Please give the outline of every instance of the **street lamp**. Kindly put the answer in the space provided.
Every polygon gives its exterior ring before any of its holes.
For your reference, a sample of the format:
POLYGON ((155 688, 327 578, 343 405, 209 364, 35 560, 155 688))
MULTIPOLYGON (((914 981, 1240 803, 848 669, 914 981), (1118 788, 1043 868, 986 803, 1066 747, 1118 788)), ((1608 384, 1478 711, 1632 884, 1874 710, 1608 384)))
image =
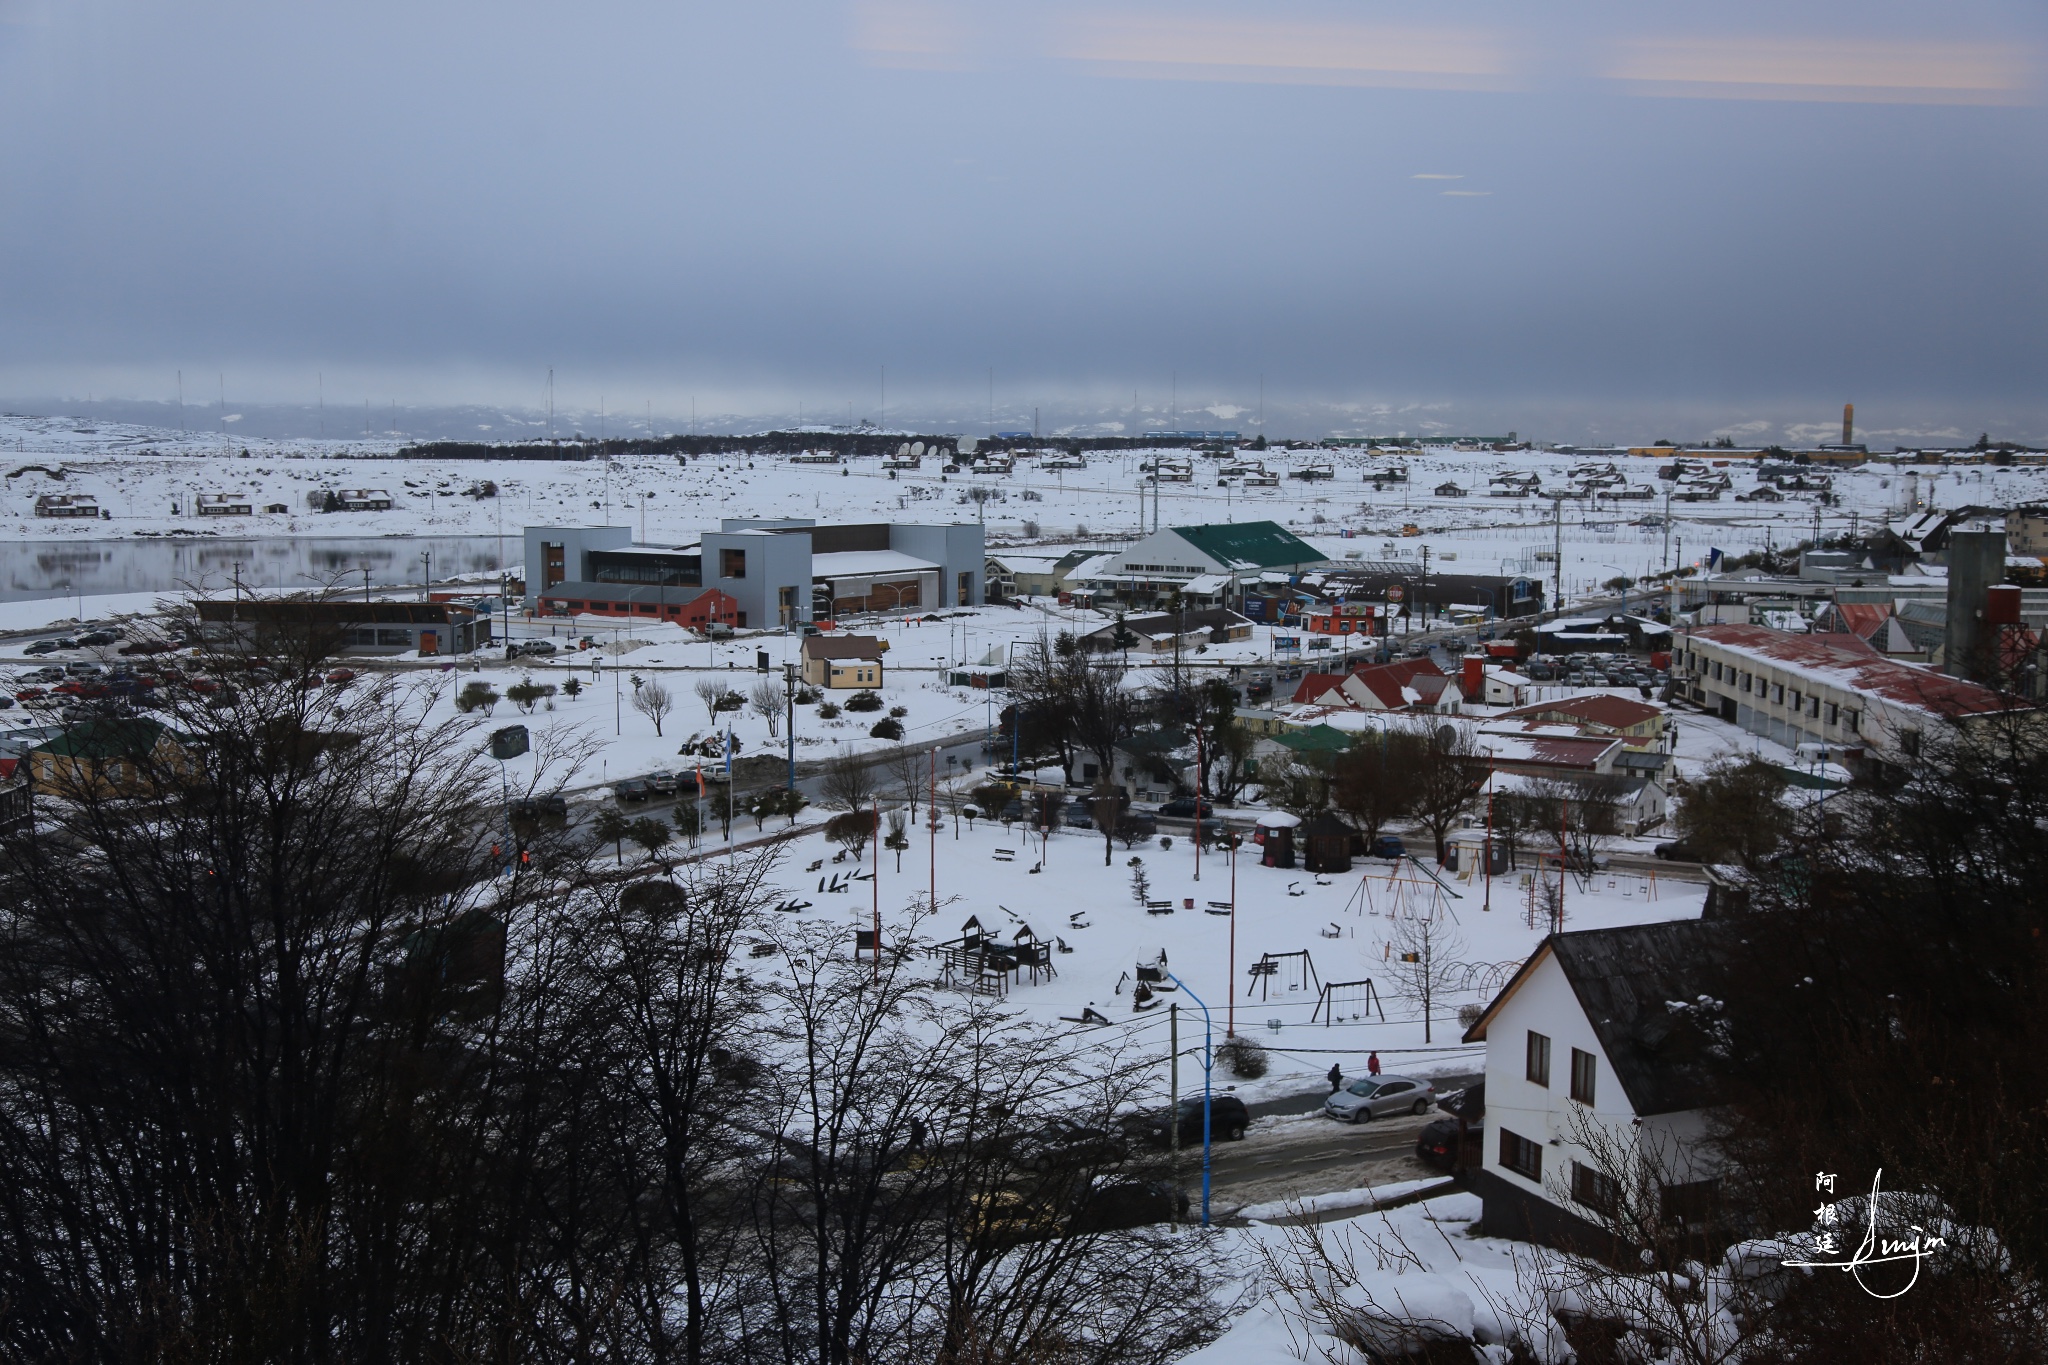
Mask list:
MULTIPOLYGON (((1204 1083, 1203 1111, 1202 1226, 1210 1226, 1210 1210, 1212 1157, 1212 1082, 1213 1056, 1211 1043, 1213 1028, 1209 1007, 1179 978, 1170 971, 1166 975, 1201 1008, 1205 1019, 1205 1033, 1203 1055, 1204 1083)), ((1177 1134, 1179 1118, 1177 1110, 1170 1118, 1177 1134)))

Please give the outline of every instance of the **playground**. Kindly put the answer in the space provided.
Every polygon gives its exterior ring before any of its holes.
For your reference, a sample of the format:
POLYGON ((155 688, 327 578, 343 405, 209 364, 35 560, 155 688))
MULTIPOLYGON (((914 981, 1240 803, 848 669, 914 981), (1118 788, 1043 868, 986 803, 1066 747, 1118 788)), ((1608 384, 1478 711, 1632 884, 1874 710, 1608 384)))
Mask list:
MULTIPOLYGON (((1177 1005, 1183 1046, 1200 1045, 1205 1005, 1218 1043, 1232 1027, 1267 1047, 1269 1076, 1239 1093, 1295 1090, 1337 1062, 1348 1072, 1374 1050, 1391 1070, 1468 1070, 1479 1050, 1460 1044, 1459 1007, 1489 1000, 1558 920, 1568 930, 1698 916, 1705 887, 1630 873, 1569 874, 1524 857, 1522 869, 1488 878, 1478 869, 1456 874, 1423 859, 1357 859, 1346 873, 1263 867, 1250 843, 1235 854, 1204 849, 1198 877, 1192 843, 1174 835, 1115 849, 1108 867, 1097 834, 1059 831, 1047 839, 1020 826, 943 819, 935 842, 921 810, 899 874, 891 857, 824 875, 808 867, 829 850, 820 834, 785 845, 776 877, 789 915, 843 923, 848 951, 869 952, 877 914, 885 945, 901 934, 936 889, 938 907, 919 929, 934 989, 982 994, 1091 1043, 1121 1041, 1158 1049, 1164 1070, 1168 1014, 1177 1005), (1432 987, 1428 1028, 1414 986, 1417 931, 1425 926, 1432 987)), ((1217 1084, 1239 1084, 1218 1067, 1217 1084)))

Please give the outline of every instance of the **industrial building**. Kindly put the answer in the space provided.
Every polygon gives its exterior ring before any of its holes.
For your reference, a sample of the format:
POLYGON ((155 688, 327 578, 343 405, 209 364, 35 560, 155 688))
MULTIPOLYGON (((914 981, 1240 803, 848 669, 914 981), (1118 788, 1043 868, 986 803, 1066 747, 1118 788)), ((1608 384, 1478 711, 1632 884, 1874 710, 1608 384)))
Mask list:
POLYGON ((543 596, 562 598, 561 584, 599 584, 716 589, 732 601, 730 624, 743 628, 773 628, 864 613, 983 605, 987 559, 982 526, 972 523, 934 525, 889 523, 826 525, 803 519, 769 520, 725 519, 717 532, 704 532, 694 541, 665 546, 634 543, 628 527, 527 527, 525 533, 526 607, 534 611, 543 596))
POLYGON ((244 598, 239 600, 205 600, 197 603, 202 629, 210 639, 230 648, 272 649, 283 643, 312 640, 324 653, 375 656, 416 652, 422 656, 465 654, 492 643, 492 619, 488 613, 454 602, 364 601, 349 599, 244 598))

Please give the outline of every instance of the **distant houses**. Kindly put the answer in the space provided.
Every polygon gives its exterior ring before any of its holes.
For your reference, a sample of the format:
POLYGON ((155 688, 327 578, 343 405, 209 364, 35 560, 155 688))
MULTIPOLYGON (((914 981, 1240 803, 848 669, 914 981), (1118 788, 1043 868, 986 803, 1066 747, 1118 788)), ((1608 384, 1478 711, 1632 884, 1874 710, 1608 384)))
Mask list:
POLYGON ((193 505, 195 514, 199 516, 243 516, 252 515, 254 510, 253 502, 245 495, 237 493, 202 493, 195 496, 193 505))
POLYGON ((306 504, 309 509, 318 512, 360 512, 389 510, 394 504, 389 491, 378 489, 362 489, 344 490, 316 489, 307 495, 306 504))
POLYGON ((77 518, 100 519, 103 513, 94 496, 82 494, 42 494, 37 497, 33 515, 43 518, 77 518))

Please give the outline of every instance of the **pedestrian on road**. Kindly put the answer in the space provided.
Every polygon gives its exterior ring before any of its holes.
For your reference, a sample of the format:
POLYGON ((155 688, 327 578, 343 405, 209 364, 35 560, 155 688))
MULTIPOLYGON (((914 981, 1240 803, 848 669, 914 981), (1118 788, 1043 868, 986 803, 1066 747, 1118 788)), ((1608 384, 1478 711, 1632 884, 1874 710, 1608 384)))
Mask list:
POLYGON ((1342 1086, 1343 1080, 1340 1064, 1333 1063, 1327 1078, 1330 1084, 1332 1094, 1336 1093, 1342 1086))
POLYGON ((1382 1067, 1375 1050, 1369 1054, 1367 1065, 1369 1075, 1375 1077, 1381 1074, 1382 1067))

